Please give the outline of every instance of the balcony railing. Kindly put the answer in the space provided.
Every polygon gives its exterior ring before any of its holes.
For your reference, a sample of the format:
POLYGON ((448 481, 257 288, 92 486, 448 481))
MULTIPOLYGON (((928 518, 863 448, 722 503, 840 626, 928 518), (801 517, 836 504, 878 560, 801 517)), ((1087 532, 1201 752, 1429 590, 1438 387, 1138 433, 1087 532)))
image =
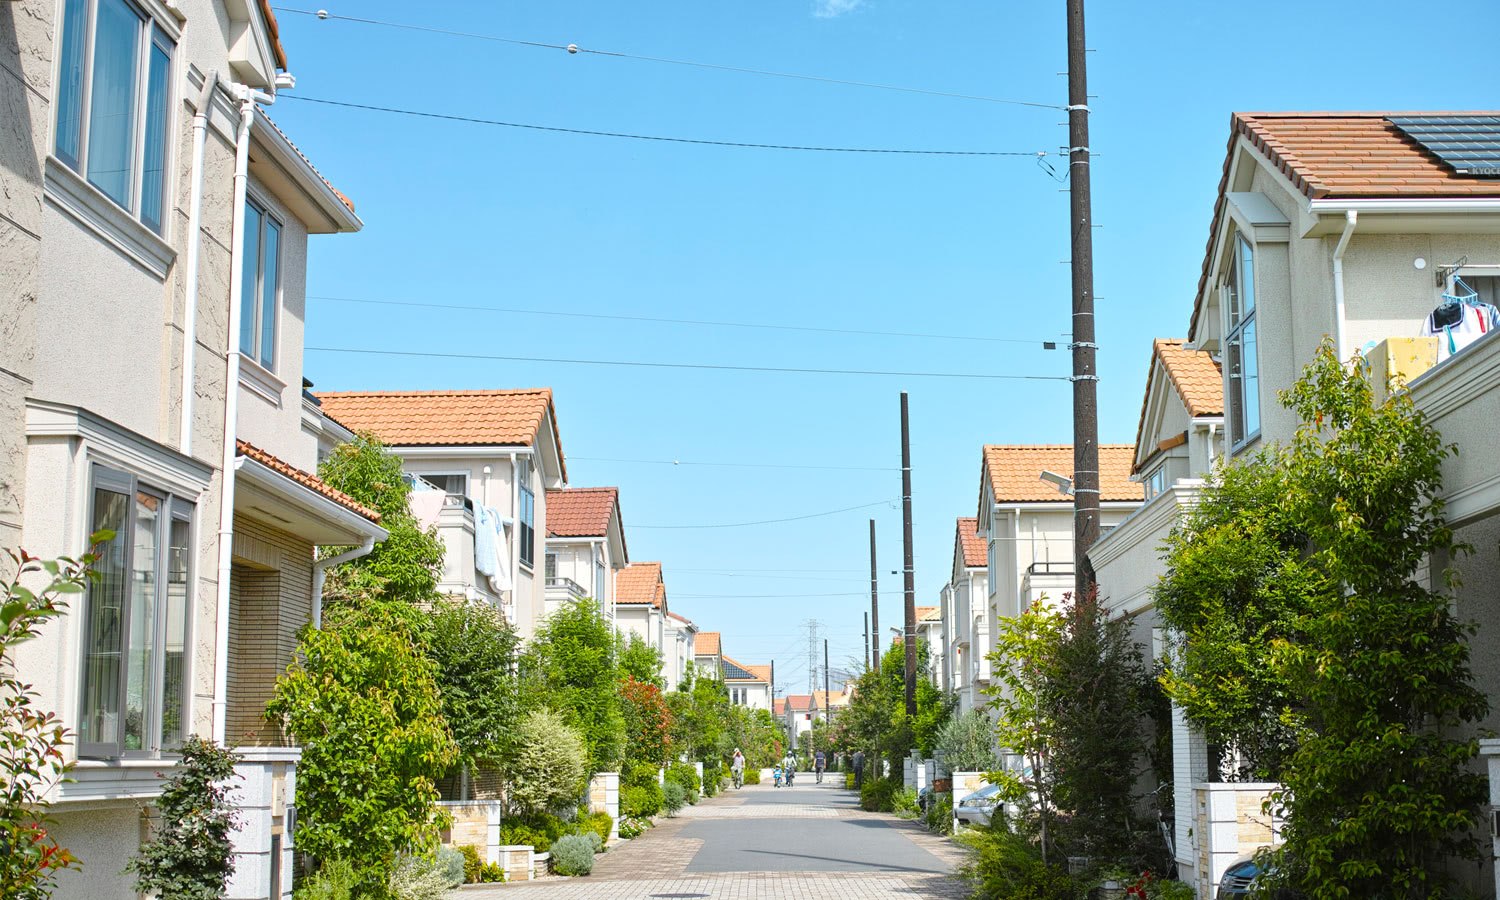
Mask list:
POLYGON ((1026 570, 1026 575, 1048 575, 1069 576, 1074 574, 1072 562, 1061 562, 1055 563, 1047 561, 1029 564, 1026 570))
POLYGON ((557 591, 565 591, 572 597, 576 599, 582 599, 590 595, 583 587, 567 577, 551 576, 546 579, 546 587, 549 593, 557 591))

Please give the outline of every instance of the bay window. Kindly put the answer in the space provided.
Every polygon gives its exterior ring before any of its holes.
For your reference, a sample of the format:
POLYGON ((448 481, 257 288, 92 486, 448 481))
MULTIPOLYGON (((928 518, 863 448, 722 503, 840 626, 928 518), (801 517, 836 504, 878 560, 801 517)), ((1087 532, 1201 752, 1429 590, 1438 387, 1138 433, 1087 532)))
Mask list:
POLYGON ((159 236, 165 233, 166 174, 174 43, 146 12, 128 0, 63 0, 53 155, 159 236))
POLYGON ((240 352, 270 372, 275 369, 276 329, 280 281, 279 253, 282 225, 261 205, 247 198, 245 213, 244 238, 244 263, 242 274, 240 352))
POLYGON ((1257 342, 1255 314, 1255 283, 1252 245, 1241 235, 1237 234, 1233 238, 1234 250, 1223 292, 1228 319, 1227 356, 1231 448, 1238 449, 1260 432, 1257 342))
POLYGON ((99 548, 98 579, 88 587, 83 612, 83 652, 78 744, 81 756, 101 758, 154 755, 179 748, 186 734, 189 690, 186 682, 191 618, 194 505, 185 499, 149 485, 127 473, 96 464, 92 468, 89 531, 112 530, 116 536, 99 548))

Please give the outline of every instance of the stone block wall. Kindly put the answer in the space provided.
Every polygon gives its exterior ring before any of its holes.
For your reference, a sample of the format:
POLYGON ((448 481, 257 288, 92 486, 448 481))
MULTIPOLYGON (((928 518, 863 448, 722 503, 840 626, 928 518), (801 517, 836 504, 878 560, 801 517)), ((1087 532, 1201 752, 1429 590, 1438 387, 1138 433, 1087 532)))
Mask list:
POLYGON ((1272 783, 1197 783, 1193 788, 1195 819, 1196 860, 1194 886, 1199 898, 1206 900, 1216 895, 1219 881, 1230 864, 1262 847, 1273 846, 1280 841, 1281 818, 1265 812, 1263 806, 1271 791, 1279 789, 1280 785, 1272 783))
POLYGON ((612 822, 610 838, 618 838, 620 810, 619 805, 619 773, 611 772, 603 772, 595 775, 591 780, 589 788, 589 812, 603 812, 611 816, 612 822))

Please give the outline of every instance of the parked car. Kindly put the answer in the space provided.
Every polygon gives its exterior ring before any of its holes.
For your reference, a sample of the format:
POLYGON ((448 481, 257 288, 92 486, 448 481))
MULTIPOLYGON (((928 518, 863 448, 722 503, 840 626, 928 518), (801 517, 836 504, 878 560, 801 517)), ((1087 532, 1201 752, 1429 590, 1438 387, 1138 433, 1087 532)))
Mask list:
POLYGON ((954 808, 955 817, 959 820, 978 827, 986 827, 990 825, 993 814, 1002 802, 999 785, 990 785, 962 797, 954 808))

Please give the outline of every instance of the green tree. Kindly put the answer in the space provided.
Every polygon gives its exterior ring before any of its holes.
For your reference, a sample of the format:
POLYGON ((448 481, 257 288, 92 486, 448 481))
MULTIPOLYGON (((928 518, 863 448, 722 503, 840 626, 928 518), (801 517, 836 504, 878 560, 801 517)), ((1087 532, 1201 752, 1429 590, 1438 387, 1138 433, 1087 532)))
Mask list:
POLYGON ((1001 617, 997 624, 996 649, 989 655, 992 663, 992 683, 986 691, 992 698, 990 705, 996 713, 996 736, 1000 746, 1020 759, 1020 764, 989 773, 986 779, 1002 787, 1008 799, 1021 806, 1017 826, 1037 835, 1043 863, 1047 863, 1055 816, 1053 781, 1050 760, 1057 727, 1052 713, 1050 687, 1051 669, 1066 626, 1062 614, 1048 607, 1045 596, 1015 617, 1001 617))
POLYGON ((555 812, 575 805, 583 790, 588 774, 585 767, 586 749, 584 740, 578 731, 568 726, 560 714, 543 707, 527 712, 516 725, 514 755, 506 767, 506 803, 512 813, 524 815, 555 812))
MULTIPOLYGON (((19 900, 41 900, 49 896, 59 872, 79 867, 79 861, 50 834, 47 796, 73 767, 63 753, 72 736, 55 713, 40 711, 36 705, 38 695, 33 686, 14 677, 15 647, 39 635, 46 621, 64 614, 68 605, 63 596, 83 592, 90 581, 98 579, 91 567, 99 557, 94 551, 75 559, 41 560, 24 551, 5 550, 15 570, 0 599, 0 850, 0 897, 19 900), (22 584, 23 580, 47 578, 45 585, 35 591, 22 584)), ((89 536, 94 548, 115 538, 114 532, 107 530, 89 536)))
POLYGON ((781 756, 786 742, 784 732, 769 710, 748 708, 743 706, 731 706, 726 727, 731 752, 737 746, 745 756, 747 769, 758 769, 772 766, 781 756))
POLYGON ((617 694, 619 675, 612 627, 589 598, 565 606, 547 619, 521 657, 520 666, 523 690, 530 701, 551 707, 561 713, 568 725, 576 729, 584 739, 588 774, 607 771, 621 761, 624 741, 624 723, 617 694))
POLYGON ((487 604, 448 598, 435 602, 428 637, 428 655, 434 663, 444 718, 448 723, 459 751, 456 764, 467 769, 496 766, 509 755, 513 738, 511 727, 522 710, 515 670, 519 640, 513 628, 498 610, 487 604))
POLYGON ((138 855, 130 860, 125 870, 136 874, 136 890, 142 894, 154 894, 166 900, 219 900, 234 868, 231 833, 238 817, 228 797, 237 754, 192 734, 183 742, 180 761, 155 804, 162 822, 155 836, 140 848, 138 855))
POLYGON ((628 640, 622 635, 618 637, 617 655, 621 675, 633 678, 637 681, 653 684, 664 689, 666 684, 662 674, 663 659, 661 652, 650 645, 639 634, 631 633, 628 640))
POLYGON ((995 751, 995 725, 983 710, 975 708, 961 715, 952 717, 938 734, 936 739, 937 749, 943 753, 945 763, 954 771, 990 771, 1000 768, 1000 763, 995 751))
POLYGON ((625 760, 628 767, 646 767, 653 771, 667 765, 672 757, 672 717, 660 687, 648 681, 639 681, 628 675, 620 683, 619 691, 626 732, 625 760))
POLYGON ((905 649, 901 642, 894 643, 882 657, 879 673, 867 669, 856 682, 854 695, 848 708, 839 714, 839 721, 847 723, 849 750, 861 749, 890 761, 893 770, 899 772, 904 758, 914 749, 929 757, 936 744, 937 735, 950 718, 955 705, 955 698, 941 690, 921 673, 927 671, 929 649, 926 640, 918 640, 918 679, 916 687, 917 714, 909 720, 906 714, 904 677, 905 649))

